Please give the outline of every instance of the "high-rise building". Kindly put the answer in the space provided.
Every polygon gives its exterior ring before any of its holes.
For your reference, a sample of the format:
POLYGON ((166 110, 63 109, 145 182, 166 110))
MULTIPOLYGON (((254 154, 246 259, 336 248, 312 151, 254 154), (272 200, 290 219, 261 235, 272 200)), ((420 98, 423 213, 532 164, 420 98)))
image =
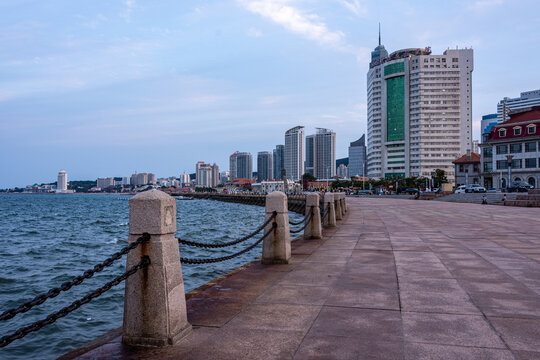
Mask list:
POLYGON ((59 193, 66 193, 67 191, 67 172, 64 170, 60 170, 57 177, 57 183, 56 192, 59 193))
POLYGON ((366 172, 366 161, 367 159, 366 154, 365 133, 361 138, 353 142, 351 142, 348 150, 349 154, 349 161, 348 172, 349 176, 365 176, 366 172))
POLYGON ((238 175, 237 177, 237 157, 239 153, 238 151, 237 151, 230 155, 229 162, 229 172, 230 180, 233 180, 239 177, 238 175))
POLYGON ((336 172, 336 176, 337 176, 341 178, 348 178, 349 176, 348 167, 343 164, 341 164, 337 167, 336 172))
POLYGON ((135 186, 144 185, 148 184, 148 173, 136 173, 131 175, 131 184, 135 186))
POLYGON ((283 145, 276 145, 276 147, 273 151, 273 168, 274 174, 273 174, 275 179, 282 179, 282 174, 285 167, 284 162, 284 156, 285 146, 283 145))
POLYGON ((220 182, 220 174, 219 167, 215 162, 211 167, 212 176, 211 185, 212 187, 216 187, 220 182))
POLYGON ((190 175, 187 173, 185 172, 181 174, 179 178, 180 183, 185 186, 189 186, 190 182, 190 175))
POLYGON ((315 154, 316 154, 316 135, 308 135, 305 139, 306 148, 305 149, 305 159, 306 157, 305 164, 305 173, 309 173, 310 175, 315 176, 316 158, 315 154))
POLYGON ((266 151, 258 152, 257 159, 257 173, 259 182, 266 180, 273 179, 273 156, 272 152, 266 151))
POLYGON ((220 173, 220 184, 225 185, 230 179, 229 171, 224 171, 220 173))
POLYGON ((213 165, 209 164, 199 161, 196 165, 196 172, 195 174, 196 186, 205 187, 216 187, 219 183, 219 169, 218 165, 214 163, 213 165))
POLYGON ((498 124, 498 120, 497 119, 498 115, 496 114, 488 114, 482 116, 481 125, 481 134, 489 134, 490 131, 492 127, 498 124))
POLYGON ((252 155, 248 152, 238 152, 236 159, 236 178, 245 178, 251 180, 252 176, 252 155))
POLYGON ((504 120, 509 120, 510 118, 509 111, 513 111, 520 110, 540 105, 540 89, 536 90, 529 91, 525 92, 522 92, 518 98, 510 98, 506 97, 499 102, 497 106, 497 123, 500 123, 504 120), (506 107, 506 119, 503 119, 503 111, 506 107))
POLYGON ((299 180, 302 176, 304 172, 304 158, 303 154, 304 144, 304 126, 298 126, 285 131, 284 167, 287 179, 295 181, 299 180))
POLYGON ((326 179, 333 178, 336 174, 336 136, 335 132, 329 129, 318 128, 315 135, 314 168, 314 176, 318 179, 326 179))
POLYGON ((114 187, 115 185, 115 181, 114 177, 111 177, 107 178, 98 178, 96 182, 97 183, 96 185, 98 188, 105 189, 109 187, 114 187))
POLYGON ((157 182, 156 183, 156 178, 155 174, 151 173, 148 173, 148 184, 153 184, 154 186, 157 182))
POLYGON ((471 148, 472 138, 472 89, 473 49, 446 50, 442 55, 432 55, 430 48, 421 49, 417 48, 398 50, 387 56, 383 46, 379 45, 372 54, 372 59, 367 76, 368 109, 368 147, 367 172, 369 177, 380 178, 419 176, 430 176, 437 168, 445 171, 450 182, 454 181, 454 166, 451 162, 471 148))

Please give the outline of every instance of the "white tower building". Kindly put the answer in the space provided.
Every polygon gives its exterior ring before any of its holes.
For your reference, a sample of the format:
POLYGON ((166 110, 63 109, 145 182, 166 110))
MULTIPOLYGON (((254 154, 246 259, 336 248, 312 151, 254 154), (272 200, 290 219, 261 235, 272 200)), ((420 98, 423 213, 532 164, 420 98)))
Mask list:
POLYGON ((432 55, 430 48, 421 49, 417 48, 399 50, 387 56, 383 46, 379 45, 372 54, 372 59, 367 76, 368 108, 368 153, 367 168, 368 176, 373 178, 421 176, 430 177, 437 168, 445 171, 450 182, 454 181, 454 166, 451 162, 472 147, 472 87, 473 49, 446 50, 442 55, 432 55))
POLYGON ((64 170, 62 170, 58 172, 56 193, 66 193, 67 191, 67 172, 64 170))
POLYGON ((304 130, 304 126, 298 126, 285 131, 285 140, 284 163, 287 179, 295 181, 299 180, 304 173, 304 130))

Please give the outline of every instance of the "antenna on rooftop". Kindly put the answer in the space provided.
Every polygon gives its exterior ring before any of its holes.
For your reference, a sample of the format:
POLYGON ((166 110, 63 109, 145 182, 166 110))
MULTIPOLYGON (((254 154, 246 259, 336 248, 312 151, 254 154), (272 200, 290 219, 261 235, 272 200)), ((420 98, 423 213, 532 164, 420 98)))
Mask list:
POLYGON ((378 38, 379 42, 378 40, 378 45, 381 46, 381 34, 380 25, 380 21, 379 23, 379 40, 378 38))

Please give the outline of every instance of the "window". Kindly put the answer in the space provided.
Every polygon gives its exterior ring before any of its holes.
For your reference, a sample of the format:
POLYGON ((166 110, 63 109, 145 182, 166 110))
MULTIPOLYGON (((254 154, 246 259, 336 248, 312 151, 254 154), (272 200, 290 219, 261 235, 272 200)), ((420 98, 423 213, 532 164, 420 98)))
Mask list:
POLYGON ((529 143, 525 143, 525 152, 535 152, 536 150, 536 142, 527 142, 529 143))
POLYGON ((513 128, 514 132, 514 135, 521 135, 521 127, 515 127, 513 128))
POLYGON ((507 145, 497 145, 496 148, 496 154, 506 154, 508 153, 508 149, 507 145))
POLYGON ((501 137, 505 137, 506 135, 506 129, 499 129, 499 136, 501 137))
POLYGON ((530 134, 534 134, 536 131, 536 125, 531 124, 527 126, 527 133, 530 134))
POLYGON ((522 147, 521 143, 517 144, 510 144, 510 153, 521 153, 522 151, 522 147))
POLYGON ((493 165, 492 162, 485 162, 484 165, 484 172, 491 172, 493 168, 492 165, 493 165))
POLYGON ((464 166, 463 165, 459 165, 459 171, 462 172, 464 171, 464 166))
POLYGON ((514 169, 518 169, 522 168, 522 159, 513 159, 512 162, 512 168, 514 169))
POLYGON ((496 166, 498 170, 505 169, 508 167, 508 163, 507 160, 497 160, 496 165, 496 166))
POLYGON ((458 62, 458 58, 452 58, 452 62, 458 62))
POLYGON ((483 156, 486 157, 492 157, 492 147, 487 147, 483 148, 483 156))
POLYGON ((535 158, 529 158, 525 159, 525 168, 535 168, 537 167, 536 164, 537 159, 535 158))

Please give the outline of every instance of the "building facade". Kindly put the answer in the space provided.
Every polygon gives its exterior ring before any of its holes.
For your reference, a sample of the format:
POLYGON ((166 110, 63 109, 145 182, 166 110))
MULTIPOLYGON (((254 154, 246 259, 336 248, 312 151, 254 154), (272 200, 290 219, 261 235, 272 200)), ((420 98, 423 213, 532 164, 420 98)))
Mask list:
POLYGON ((299 181, 304 173, 304 126, 297 126, 286 131, 285 134, 284 162, 284 166, 286 173, 286 178, 293 181, 299 181))
POLYGON ((481 156, 479 153, 475 153, 467 150, 467 153, 459 158, 453 161, 455 168, 455 186, 457 187, 461 185, 480 184, 481 180, 480 172, 481 156))
POLYGON ((489 134, 490 131, 492 127, 498 124, 498 119, 497 121, 498 114, 488 114, 482 116, 481 125, 481 134, 489 134))
POLYGON ((248 152, 238 152, 236 159, 236 178, 249 179, 251 180, 252 176, 252 155, 248 152))
POLYGON ((361 138, 353 142, 351 142, 348 150, 349 156, 349 163, 348 168, 349 176, 366 176, 366 163, 367 159, 365 139, 365 133, 361 138))
POLYGON ((111 177, 107 178, 98 178, 96 182, 97 184, 96 186, 99 188, 104 189, 115 186, 115 181, 114 177, 111 177))
POLYGON ((268 151, 264 151, 262 152, 258 152, 257 157, 257 169, 258 181, 268 180, 274 178, 273 171, 273 153, 268 151))
POLYGON ((229 172, 230 180, 237 178, 237 157, 239 153, 240 152, 236 151, 229 157, 229 172))
POLYGON ((506 188, 516 181, 524 181, 539 189, 540 175, 540 106, 533 107, 510 112, 510 119, 493 127, 490 133, 484 135, 484 140, 481 146, 482 151, 481 168, 483 181, 486 187, 506 188))
POLYGON ((67 172, 64 170, 60 170, 57 177, 57 181, 56 192, 59 193, 66 193, 67 191, 67 183, 68 185, 67 176, 67 172))
POLYGON ((452 161, 471 148, 472 137, 472 89, 473 49, 446 50, 442 55, 432 55, 430 48, 421 49, 417 48, 399 50, 389 55, 381 44, 372 53, 372 59, 367 76, 368 110, 368 136, 367 175, 373 178, 384 178, 418 176, 429 176, 437 169, 445 170, 449 181, 454 181, 454 167, 452 161))
POLYGON ((315 176, 316 146, 316 135, 308 135, 305 139, 305 163, 304 168, 305 166, 304 172, 309 174, 315 176))
POLYGON ((497 106, 497 123, 500 123, 504 121, 510 120, 509 111, 515 111, 529 108, 535 106, 540 106, 540 89, 520 93, 520 97, 514 98, 510 98, 506 97, 500 101, 497 106), (503 117, 503 112, 506 110, 506 118, 503 117))
POLYGON ((274 174, 273 174, 275 179, 283 179, 282 175, 285 167, 284 162, 284 158, 285 146, 283 145, 276 145, 276 147, 273 151, 273 170, 274 174))
POLYGON ((336 133, 330 129, 318 128, 315 137, 315 170, 314 175, 317 179, 332 178, 336 175, 336 133))

